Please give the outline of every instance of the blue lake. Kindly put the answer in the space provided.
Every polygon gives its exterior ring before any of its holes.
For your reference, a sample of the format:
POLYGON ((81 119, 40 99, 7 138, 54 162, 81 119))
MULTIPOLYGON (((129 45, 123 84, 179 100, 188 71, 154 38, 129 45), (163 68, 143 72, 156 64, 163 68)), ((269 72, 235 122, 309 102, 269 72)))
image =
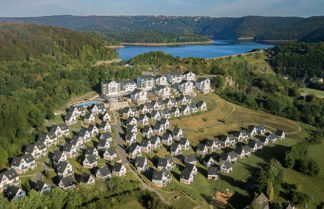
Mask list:
POLYGON ((264 49, 268 48, 273 47, 273 45, 254 42, 252 41, 225 40, 215 40, 213 44, 203 45, 190 45, 168 46, 163 46, 155 47, 147 46, 128 46, 125 48, 117 49, 121 59, 126 60, 130 59, 135 56, 145 53, 155 51, 161 51, 165 52, 174 56, 178 56, 182 58, 189 57, 204 58, 221 57, 219 56, 234 55, 244 53, 256 48, 260 48, 264 49))

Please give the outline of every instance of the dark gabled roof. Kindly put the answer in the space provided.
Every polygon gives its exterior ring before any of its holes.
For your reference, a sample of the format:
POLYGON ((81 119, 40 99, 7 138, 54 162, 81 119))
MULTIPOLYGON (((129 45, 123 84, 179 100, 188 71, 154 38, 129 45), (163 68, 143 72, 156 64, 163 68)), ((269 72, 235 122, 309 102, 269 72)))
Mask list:
POLYGON ((206 144, 207 147, 212 147, 215 143, 215 141, 213 140, 206 140, 205 144, 206 144))
POLYGON ((278 136, 282 136, 284 132, 284 131, 278 129, 275 131, 275 135, 278 136))
POLYGON ((255 126, 253 125, 249 125, 247 129, 247 132, 250 133, 255 129, 255 126))
POLYGON ((198 101, 197 103, 197 107, 201 107, 202 105, 206 104, 205 101, 198 101))
POLYGON ((112 148, 107 148, 105 152, 106 152, 111 156, 116 154, 115 150, 112 148))
POLYGON ((164 127, 162 123, 160 121, 156 123, 154 127, 154 130, 158 130, 164 127))
POLYGON ((173 152, 175 152, 178 148, 180 145, 179 143, 175 142, 173 142, 170 147, 170 151, 173 152))
POLYGON ((88 164, 93 164, 97 162, 96 157, 93 155, 88 155, 85 157, 85 161, 86 160, 90 163, 88 164))
POLYGON ((144 157, 137 157, 135 160, 135 167, 142 168, 145 166, 146 158, 144 157))
POLYGON ((246 151, 243 149, 243 146, 237 146, 235 149, 235 153, 239 154, 239 155, 244 151, 242 150, 246 151))
POLYGON ((93 147, 88 147, 85 152, 85 155, 94 155, 92 154, 97 153, 97 150, 93 147))
POLYGON ((120 172, 123 165, 124 164, 116 162, 113 166, 113 171, 118 172, 120 172))
POLYGON ((133 112, 132 111, 132 109, 130 107, 126 107, 123 109, 123 113, 133 112))
POLYGON ((129 117, 126 121, 127 124, 131 122, 135 119, 137 121, 135 117, 129 117))
POLYGON ((56 167, 56 169, 59 173, 63 173, 69 164, 67 161, 62 161, 58 163, 56 167))
POLYGON ((177 111, 180 111, 178 107, 172 107, 171 110, 172 114, 173 113, 177 111))
POLYGON ((21 163, 23 159, 23 157, 21 156, 17 157, 14 157, 11 163, 11 166, 19 166, 21 163))
POLYGON ((92 115, 93 117, 92 113, 88 112, 87 112, 84 117, 85 119, 89 119, 92 115))
POLYGON ((219 141, 224 142, 228 139, 228 136, 223 135, 219 135, 221 136, 218 136, 219 141))
POLYGON ((213 155, 207 155, 203 158, 202 162, 206 164, 211 160, 214 161, 216 161, 213 155))
POLYGON ((111 171, 108 166, 105 166, 100 168, 96 171, 99 172, 102 176, 106 177, 104 176, 107 176, 111 174, 111 171))
POLYGON ((224 161, 226 162, 223 162, 221 166, 225 169, 230 169, 232 167, 230 163, 228 161, 224 161))
POLYGON ((169 156, 165 158, 163 158, 159 157, 158 160, 158 166, 162 166, 163 167, 167 166, 168 163, 172 163, 173 161, 171 157, 169 156))
POLYGON ((157 171, 155 170, 153 171, 152 180, 156 180, 161 181, 163 176, 163 172, 161 171, 157 171))
POLYGON ((47 148, 46 147, 44 143, 40 142, 36 142, 36 145, 39 150, 43 150, 47 148))
POLYGON ((31 161, 35 161, 34 157, 30 154, 26 154, 22 156, 24 160, 28 163, 33 162, 31 161))
POLYGON ((111 133, 107 132, 103 132, 105 133, 101 133, 100 138, 103 139, 107 139, 105 140, 112 138, 111 133))
POLYGON ((135 126, 136 130, 138 128, 134 125, 130 125, 128 126, 127 127, 126 132, 129 131, 131 131, 135 126))
POLYGON ((73 112, 68 112, 65 116, 65 120, 70 120, 72 118, 73 114, 73 112))
POLYGON ((74 147, 75 146, 71 143, 65 143, 64 148, 63 146, 63 151, 67 152, 71 152, 74 147))
POLYGON ((174 128, 172 132, 173 135, 178 135, 182 130, 179 128, 174 128))
POLYGON ((68 130, 69 129, 67 125, 65 124, 59 124, 59 125, 62 131, 63 130, 68 130))
POLYGON ((85 183, 89 182, 90 179, 94 177, 90 176, 92 175, 87 173, 82 173, 79 179, 81 181, 79 182, 85 183))
POLYGON ((237 158, 237 156, 235 152, 234 151, 230 151, 228 154, 231 158, 232 159, 237 158))
POLYGON ((91 124, 90 126, 89 124, 88 130, 91 131, 97 128, 96 125, 91 124))
POLYGON ((170 137, 172 140, 172 133, 168 131, 164 133, 163 132, 162 140, 168 140, 170 137))
POLYGON ((217 167, 212 166, 208 167, 208 172, 207 170, 208 175, 217 175, 218 173, 218 169, 219 171, 218 167, 217 167))
POLYGON ((170 114, 170 111, 167 109, 165 109, 161 112, 165 115, 170 114))
POLYGON ((58 150, 57 150, 53 153, 53 157, 52 157, 55 162, 58 162, 63 154, 64 153, 58 150))
POLYGON ((189 180, 191 176, 191 171, 187 168, 186 168, 182 171, 180 179, 181 178, 182 179, 189 180))
POLYGON ((139 146, 143 147, 147 147, 150 143, 150 140, 148 139, 142 139, 141 145, 139 146))
POLYGON ((197 147, 197 151, 205 151, 206 149, 206 145, 202 143, 199 143, 197 147))
POLYGON ((84 137, 88 131, 86 128, 82 128, 78 133, 78 135, 84 137))
POLYGON ((184 160, 186 163, 195 162, 197 161, 197 159, 196 155, 192 154, 185 156, 185 159, 184 160))
POLYGON ((138 147, 139 145, 137 143, 133 143, 129 146, 128 151, 129 153, 133 153, 138 147))
POLYGON ((40 134, 38 137, 37 141, 41 142, 45 142, 46 138, 47 138, 48 134, 40 134))
POLYGON ((248 145, 244 145, 243 148, 245 152, 246 153, 252 152, 251 151, 248 145))
POLYGON ((181 112, 185 111, 188 107, 189 108, 187 105, 182 105, 180 109, 181 112))
POLYGON ((143 131, 144 132, 149 132, 147 131, 152 130, 151 126, 147 125, 148 126, 144 126, 143 131))
POLYGON ((100 128, 105 128, 106 126, 110 126, 110 124, 106 121, 105 121, 100 124, 100 128))
POLYGON ((16 186, 9 186, 6 190, 6 194, 9 199, 10 199, 14 198, 17 194, 19 192, 20 188, 16 186))
POLYGON ((182 137, 179 142, 180 145, 185 145, 190 141, 186 138, 182 137))
POLYGON ((97 144, 97 147, 106 147, 107 143, 109 144, 108 140, 106 139, 100 139, 97 144))
POLYGON ((139 120, 144 120, 145 118, 148 119, 148 116, 146 114, 142 114, 139 116, 139 120))
POLYGON ((35 150, 36 146, 36 144, 30 144, 26 145, 25 149, 25 153, 31 153, 35 150))
POLYGON ((151 144, 156 144, 159 139, 160 141, 160 137, 156 135, 155 135, 151 137, 150 140, 151 144))
POLYGON ((195 165, 191 164, 186 164, 186 169, 188 169, 192 174, 193 170, 197 167, 195 165))
POLYGON ((234 131, 230 133, 235 137, 239 137, 241 133, 241 131, 234 131))
POLYGON ((65 188, 73 185, 74 184, 74 180, 73 176, 68 176, 66 177, 60 179, 62 180, 60 180, 65 188))
POLYGON ((43 188, 46 184, 45 182, 39 180, 35 183, 34 188, 35 190, 39 192, 41 192, 43 188))
POLYGON ((18 178, 18 176, 17 172, 13 169, 10 169, 0 174, 0 183, 5 175, 9 180, 12 180, 16 178, 17 176, 18 178))
POLYGON ((136 134, 132 132, 128 133, 126 133, 125 137, 126 141, 130 141, 132 137, 133 138, 135 134, 135 140, 136 138, 136 134))

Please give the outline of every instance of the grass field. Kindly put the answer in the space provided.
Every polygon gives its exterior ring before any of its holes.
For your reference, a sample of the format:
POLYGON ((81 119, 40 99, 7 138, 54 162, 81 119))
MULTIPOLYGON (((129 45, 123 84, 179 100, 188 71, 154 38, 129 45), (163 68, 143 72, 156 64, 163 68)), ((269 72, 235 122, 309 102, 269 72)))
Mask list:
POLYGON ((301 95, 304 96, 312 94, 320 98, 324 98, 324 91, 315 89, 307 88, 299 88, 298 90, 301 95))
MULTIPOLYGON (((207 94, 206 96, 198 95, 197 100, 205 100, 208 107, 208 111, 196 114, 192 116, 172 120, 170 123, 185 130, 185 135, 190 141, 193 146, 197 145, 202 139, 209 138, 211 139, 220 134, 225 134, 230 131, 239 129, 242 127, 246 127, 250 124, 264 124, 268 130, 283 129, 287 134, 286 139, 270 145, 261 150, 254 153, 248 158, 240 160, 233 165, 233 173, 226 175, 220 174, 220 180, 216 181, 209 180, 202 174, 206 168, 202 165, 199 166, 201 171, 195 178, 195 182, 191 185, 186 185, 182 184, 176 179, 164 189, 170 192, 180 191, 185 193, 193 199, 195 204, 205 208, 213 194, 218 190, 223 191, 227 190, 234 194, 230 201, 235 208, 239 208, 249 203, 251 196, 249 193, 249 181, 252 173, 255 172, 258 166, 273 158, 282 160, 287 149, 307 136, 305 129, 312 129, 312 127, 284 118, 276 116, 260 111, 256 111, 236 105, 226 101, 214 94, 207 94)), ((311 147, 310 156, 320 162, 322 173, 316 177, 310 177, 289 169, 285 169, 285 181, 299 185, 298 189, 311 195, 313 199, 313 204, 308 208, 316 208, 315 205, 319 205, 321 200, 324 200, 324 188, 316 185, 324 185, 323 169, 324 165, 324 161, 321 157, 321 151, 324 145, 311 147)), ((184 203, 177 208, 192 208, 196 207, 194 204, 189 207, 184 203)), ((279 201, 284 199, 279 197, 279 201)))

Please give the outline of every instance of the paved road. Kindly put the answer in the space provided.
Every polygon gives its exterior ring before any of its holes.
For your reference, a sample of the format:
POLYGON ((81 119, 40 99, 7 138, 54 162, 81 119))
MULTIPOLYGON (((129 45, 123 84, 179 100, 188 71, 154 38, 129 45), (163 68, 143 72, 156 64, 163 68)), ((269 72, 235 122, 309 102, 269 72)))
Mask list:
POLYGON ((120 157, 122 162, 125 166, 135 177, 141 184, 143 188, 147 190, 155 193, 161 200, 167 204, 169 204, 169 202, 165 200, 165 198, 158 192, 153 188, 146 184, 143 180, 137 173, 133 168, 133 167, 129 165, 129 162, 127 158, 127 154, 124 149, 123 146, 123 140, 120 135, 120 134, 124 133, 123 132, 120 121, 119 123, 118 123, 113 125, 113 126, 115 129, 115 136, 117 149, 117 153, 120 157))

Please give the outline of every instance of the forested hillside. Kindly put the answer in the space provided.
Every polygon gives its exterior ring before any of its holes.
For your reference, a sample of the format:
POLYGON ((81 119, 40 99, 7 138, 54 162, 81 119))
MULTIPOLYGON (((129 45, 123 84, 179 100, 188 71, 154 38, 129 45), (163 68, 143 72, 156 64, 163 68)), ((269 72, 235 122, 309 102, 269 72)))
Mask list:
MULTIPOLYGON (((287 76, 292 79, 312 86, 310 87, 315 87, 314 84, 310 83, 310 79, 314 77, 323 78, 324 74, 324 43, 323 42, 319 43, 291 43, 277 46, 273 48, 268 50, 270 63, 275 71, 279 74, 287 76)), ((323 87, 318 86, 317 88, 324 89, 324 85, 320 85, 323 87)))
POLYGON ((111 59, 117 57, 117 53, 112 50, 104 48, 103 44, 85 34, 67 29, 58 28, 35 25, 16 23, 0 23, 0 61, 11 61, 24 59, 32 57, 35 58, 40 58, 50 56, 61 61, 65 59, 78 59, 83 62, 88 61, 92 61, 96 59, 111 59))
POLYGON ((118 41, 122 42, 126 42, 135 43, 133 42, 142 43, 165 43, 186 42, 203 42, 212 40, 210 38, 196 35, 183 35, 174 33, 159 31, 142 31, 140 32, 135 32, 116 34, 109 34, 109 36, 118 41))
POLYGON ((24 22, 62 27, 68 28, 81 31, 97 31, 109 34, 113 33, 117 34, 133 32, 152 31, 160 31, 179 34, 210 36, 216 38, 234 38, 247 37, 259 40, 297 40, 312 41, 323 40, 324 34, 322 28, 324 28, 324 17, 311 17, 307 18, 295 17, 273 17, 251 16, 236 18, 193 17, 163 16, 69 16, 58 16, 15 18, 0 18, 0 21, 7 21, 24 22))
MULTIPOLYGON (((103 44, 85 34, 65 29, 17 23, 4 23, 0 25, 0 142, 0 167, 2 167, 7 163, 8 157, 12 157, 20 152, 23 145, 33 141, 38 134, 45 131, 44 122, 44 118, 52 118, 54 109, 60 106, 70 98, 88 91, 101 81, 102 77, 114 76, 114 72, 106 70, 93 70, 91 66, 96 60, 116 58, 118 56, 116 52, 110 49, 106 49, 103 44)), ((120 71, 121 74, 130 75, 126 72, 120 71)))

